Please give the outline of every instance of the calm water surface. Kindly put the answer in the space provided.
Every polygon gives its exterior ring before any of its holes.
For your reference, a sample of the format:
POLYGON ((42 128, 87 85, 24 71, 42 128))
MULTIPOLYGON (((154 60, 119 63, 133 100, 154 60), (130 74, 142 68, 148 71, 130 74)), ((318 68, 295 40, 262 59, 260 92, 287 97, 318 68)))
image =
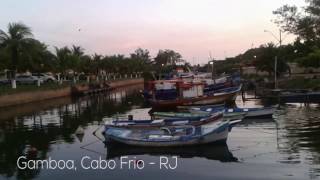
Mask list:
MULTIPOLYGON (((274 119, 256 120, 246 120, 233 129, 228 138, 227 145, 203 146, 188 148, 165 149, 159 148, 154 149, 119 147, 106 147, 101 134, 103 121, 112 116, 125 116, 131 113, 136 118, 149 118, 148 114, 149 108, 144 106, 143 100, 137 91, 142 87, 134 87, 115 91, 108 95, 100 95, 76 99, 64 98, 9 108, 0 109, 0 179, 69 179, 73 178, 82 179, 162 179, 166 178, 173 179, 314 179, 320 179, 320 108, 316 104, 308 107, 298 104, 292 104, 280 107, 276 113, 274 119), (73 160, 78 170, 18 170, 16 163, 18 157, 27 154, 38 159, 73 160), (81 159, 86 156, 96 160, 102 159, 116 162, 116 169, 94 170, 86 170, 81 167, 81 159), (175 165, 174 156, 178 157, 176 170, 160 168, 159 162, 161 157, 167 157, 171 165, 175 165), (120 168, 120 156, 128 156, 128 160, 132 160, 131 166, 124 166, 120 168), (84 135, 76 135, 76 131, 81 126, 84 130, 84 135), (144 160, 144 168, 140 170, 134 167, 140 165, 139 160, 144 160), (92 133, 96 131, 96 137, 92 133)), ((242 102, 240 96, 235 103, 239 106, 256 107, 262 106, 259 101, 250 101, 242 102)))

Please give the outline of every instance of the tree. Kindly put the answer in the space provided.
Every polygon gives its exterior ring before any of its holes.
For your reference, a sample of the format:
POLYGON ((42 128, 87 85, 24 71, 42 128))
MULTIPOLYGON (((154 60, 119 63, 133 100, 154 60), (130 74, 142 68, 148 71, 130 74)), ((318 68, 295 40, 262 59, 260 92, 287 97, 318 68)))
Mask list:
POLYGON ((57 62, 57 67, 58 71, 65 75, 67 69, 71 68, 72 66, 72 65, 69 61, 71 54, 71 50, 67 47, 66 46, 62 48, 55 47, 55 59, 57 62))
POLYGON ((274 73, 275 73, 275 65, 274 61, 276 56, 277 56, 277 72, 278 74, 284 72, 286 72, 288 69, 289 68, 281 53, 279 53, 280 49, 281 48, 274 47, 276 46, 272 43, 268 43, 267 45, 263 45, 259 47, 256 57, 255 64, 258 70, 268 72, 269 74, 274 73))
POLYGON ((5 48, 0 47, 0 70, 4 70, 8 68, 9 67, 10 57, 8 53, 5 49, 5 48))
POLYGON ((79 46, 73 45, 71 49, 72 54, 75 56, 80 57, 84 55, 84 49, 83 48, 79 46))
POLYGON ((314 42, 319 41, 320 37, 320 1, 318 0, 306 0, 307 6, 303 8, 299 8, 296 6, 285 5, 279 8, 275 11, 273 12, 276 16, 277 14, 277 19, 275 21, 284 31, 295 34, 296 35, 300 38, 305 41, 309 41, 314 42))
POLYGON ((298 64, 303 67, 309 67, 316 68, 320 68, 320 49, 317 49, 313 52, 308 54, 307 56, 303 57, 297 59, 298 64))
POLYGON ((150 63, 150 58, 149 51, 146 49, 145 49, 140 48, 136 49, 134 53, 130 54, 131 59, 140 60, 144 62, 145 63, 150 63))
POLYGON ((165 49, 167 50, 159 50, 159 51, 156 57, 155 56, 155 61, 157 66, 160 66, 165 65, 163 66, 170 65, 175 65, 182 60, 182 56, 177 52, 174 52, 176 51, 165 49))
POLYGON ((16 83, 15 76, 18 66, 16 66, 20 63, 21 57, 21 52, 26 49, 30 45, 29 43, 32 39, 31 37, 33 36, 30 28, 25 25, 21 23, 9 23, 8 27, 8 31, 7 33, 2 30, 0 30, 0 46, 4 48, 8 51, 9 51, 10 59, 9 67, 12 71, 12 88, 16 88, 16 83))
POLYGON ((47 45, 44 44, 37 40, 33 39, 33 40, 28 41, 28 46, 24 49, 21 52, 21 60, 17 66, 20 71, 26 71, 28 70, 34 72, 44 72, 54 70, 55 66, 54 55, 47 49, 47 45))
POLYGON ((92 57, 92 64, 91 64, 93 68, 91 69, 93 69, 93 73, 94 73, 98 76, 99 76, 101 68, 100 69, 102 58, 103 60, 103 56, 95 53, 92 57))

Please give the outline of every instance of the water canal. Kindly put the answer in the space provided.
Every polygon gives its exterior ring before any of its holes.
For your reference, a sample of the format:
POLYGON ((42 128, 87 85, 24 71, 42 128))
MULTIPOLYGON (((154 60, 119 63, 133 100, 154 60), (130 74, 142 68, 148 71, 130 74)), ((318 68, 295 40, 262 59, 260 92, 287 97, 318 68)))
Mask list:
MULTIPOLYGON (((244 121, 232 130, 226 146, 222 145, 214 146, 210 145, 190 148, 164 149, 152 149, 108 147, 102 142, 103 136, 101 135, 103 120, 115 115, 119 116, 132 114, 136 118, 148 118, 149 108, 144 105, 143 98, 139 95, 139 91, 142 87, 138 86, 133 88, 120 89, 107 95, 99 95, 84 97, 78 99, 64 98, 2 109, 0 111, 0 179, 68 179, 72 178, 83 179, 167 179, 274 179, 318 179, 320 175, 320 106, 312 105, 308 107, 298 104, 292 104, 280 107, 277 111, 274 119, 244 121), (73 160, 77 168, 72 170, 48 169, 38 169, 18 170, 17 165, 17 159, 27 153, 38 159, 73 160), (95 163, 103 160, 110 163, 106 169, 95 169, 95 163), (160 158, 165 158, 173 168, 159 167, 160 158), (84 130, 84 134, 75 134, 80 125, 84 130), (116 163, 116 167, 112 169, 112 163, 116 163), (84 157, 85 168, 81 163, 84 157), (92 133, 96 131, 96 137, 92 133), (119 167, 122 162, 123 168, 119 167), (143 169, 138 168, 143 165, 143 169)), ((235 103, 239 106, 254 107, 263 105, 257 100, 242 102, 240 96, 235 103)))

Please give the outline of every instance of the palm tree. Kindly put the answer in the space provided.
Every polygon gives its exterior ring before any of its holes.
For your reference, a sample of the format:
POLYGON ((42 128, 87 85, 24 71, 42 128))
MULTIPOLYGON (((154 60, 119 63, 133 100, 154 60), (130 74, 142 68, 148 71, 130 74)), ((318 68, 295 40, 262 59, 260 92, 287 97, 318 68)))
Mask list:
MULTIPOLYGON (((66 72, 66 71, 69 67, 70 69, 70 63, 68 62, 71 55, 71 50, 67 47, 66 46, 62 48, 55 47, 55 57, 58 67, 59 72, 61 72, 64 77, 66 72)), ((60 82, 60 75, 58 75, 58 79, 60 82)))
POLYGON ((82 57, 84 54, 84 49, 82 47, 73 45, 71 49, 73 55, 77 56, 78 57, 82 57))
POLYGON ((103 57, 104 56, 94 53, 96 54, 92 55, 92 62, 93 60, 92 66, 94 67, 93 70, 94 68, 94 73, 98 76, 99 76, 100 70, 101 61, 103 57))
POLYGON ((0 29, 0 45, 4 48, 6 48, 9 52, 11 61, 10 66, 10 68, 12 72, 11 83, 12 81, 12 88, 16 89, 16 83, 15 76, 20 58, 21 53, 20 52, 27 48, 27 47, 29 43, 28 42, 33 39, 30 38, 34 35, 32 35, 31 29, 22 23, 9 23, 8 27, 8 31, 7 33, 0 29))

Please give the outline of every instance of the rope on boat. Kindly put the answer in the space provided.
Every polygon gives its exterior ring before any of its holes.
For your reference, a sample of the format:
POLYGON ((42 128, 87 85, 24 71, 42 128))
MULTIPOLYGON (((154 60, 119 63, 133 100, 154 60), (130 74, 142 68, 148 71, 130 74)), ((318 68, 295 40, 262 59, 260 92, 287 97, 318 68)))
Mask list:
POLYGON ((98 125, 100 126, 91 133, 98 139, 94 141, 81 146, 80 145, 80 149, 82 149, 86 150, 90 152, 96 153, 97 154, 106 156, 107 155, 106 153, 102 153, 94 150, 92 149, 86 148, 89 146, 95 143, 100 142, 104 142, 104 140, 100 137, 96 135, 96 132, 104 125, 98 125))
POLYGON ((89 146, 100 141, 101 140, 96 140, 96 141, 86 144, 80 147, 80 148, 88 151, 91 152, 101 155, 106 156, 107 154, 106 153, 102 153, 94 150, 92 149, 86 148, 89 146))
POLYGON ((80 148, 84 148, 95 143, 96 143, 100 141, 98 138, 98 140, 88 143, 84 145, 80 146, 80 148))
POLYGON ((92 152, 99 154, 106 155, 106 154, 100 152, 87 148, 89 146, 100 141, 101 140, 97 140, 93 142, 91 142, 80 147, 82 149, 92 152))
MULTIPOLYGON (((104 140, 98 136, 97 137, 96 132, 104 125, 98 125, 100 126, 91 133, 98 139, 103 142, 104 142, 104 140)), ((103 124, 104 124, 104 123, 103 122, 103 124)))
POLYGON ((106 153, 102 153, 94 150, 92 149, 86 148, 89 146, 95 143, 100 142, 104 142, 104 140, 100 137, 96 135, 96 132, 103 126, 101 125, 96 129, 94 130, 92 134, 98 139, 94 141, 81 146, 80 145, 80 149, 83 149, 88 151, 91 152, 101 155, 105 156, 107 155, 106 153))

